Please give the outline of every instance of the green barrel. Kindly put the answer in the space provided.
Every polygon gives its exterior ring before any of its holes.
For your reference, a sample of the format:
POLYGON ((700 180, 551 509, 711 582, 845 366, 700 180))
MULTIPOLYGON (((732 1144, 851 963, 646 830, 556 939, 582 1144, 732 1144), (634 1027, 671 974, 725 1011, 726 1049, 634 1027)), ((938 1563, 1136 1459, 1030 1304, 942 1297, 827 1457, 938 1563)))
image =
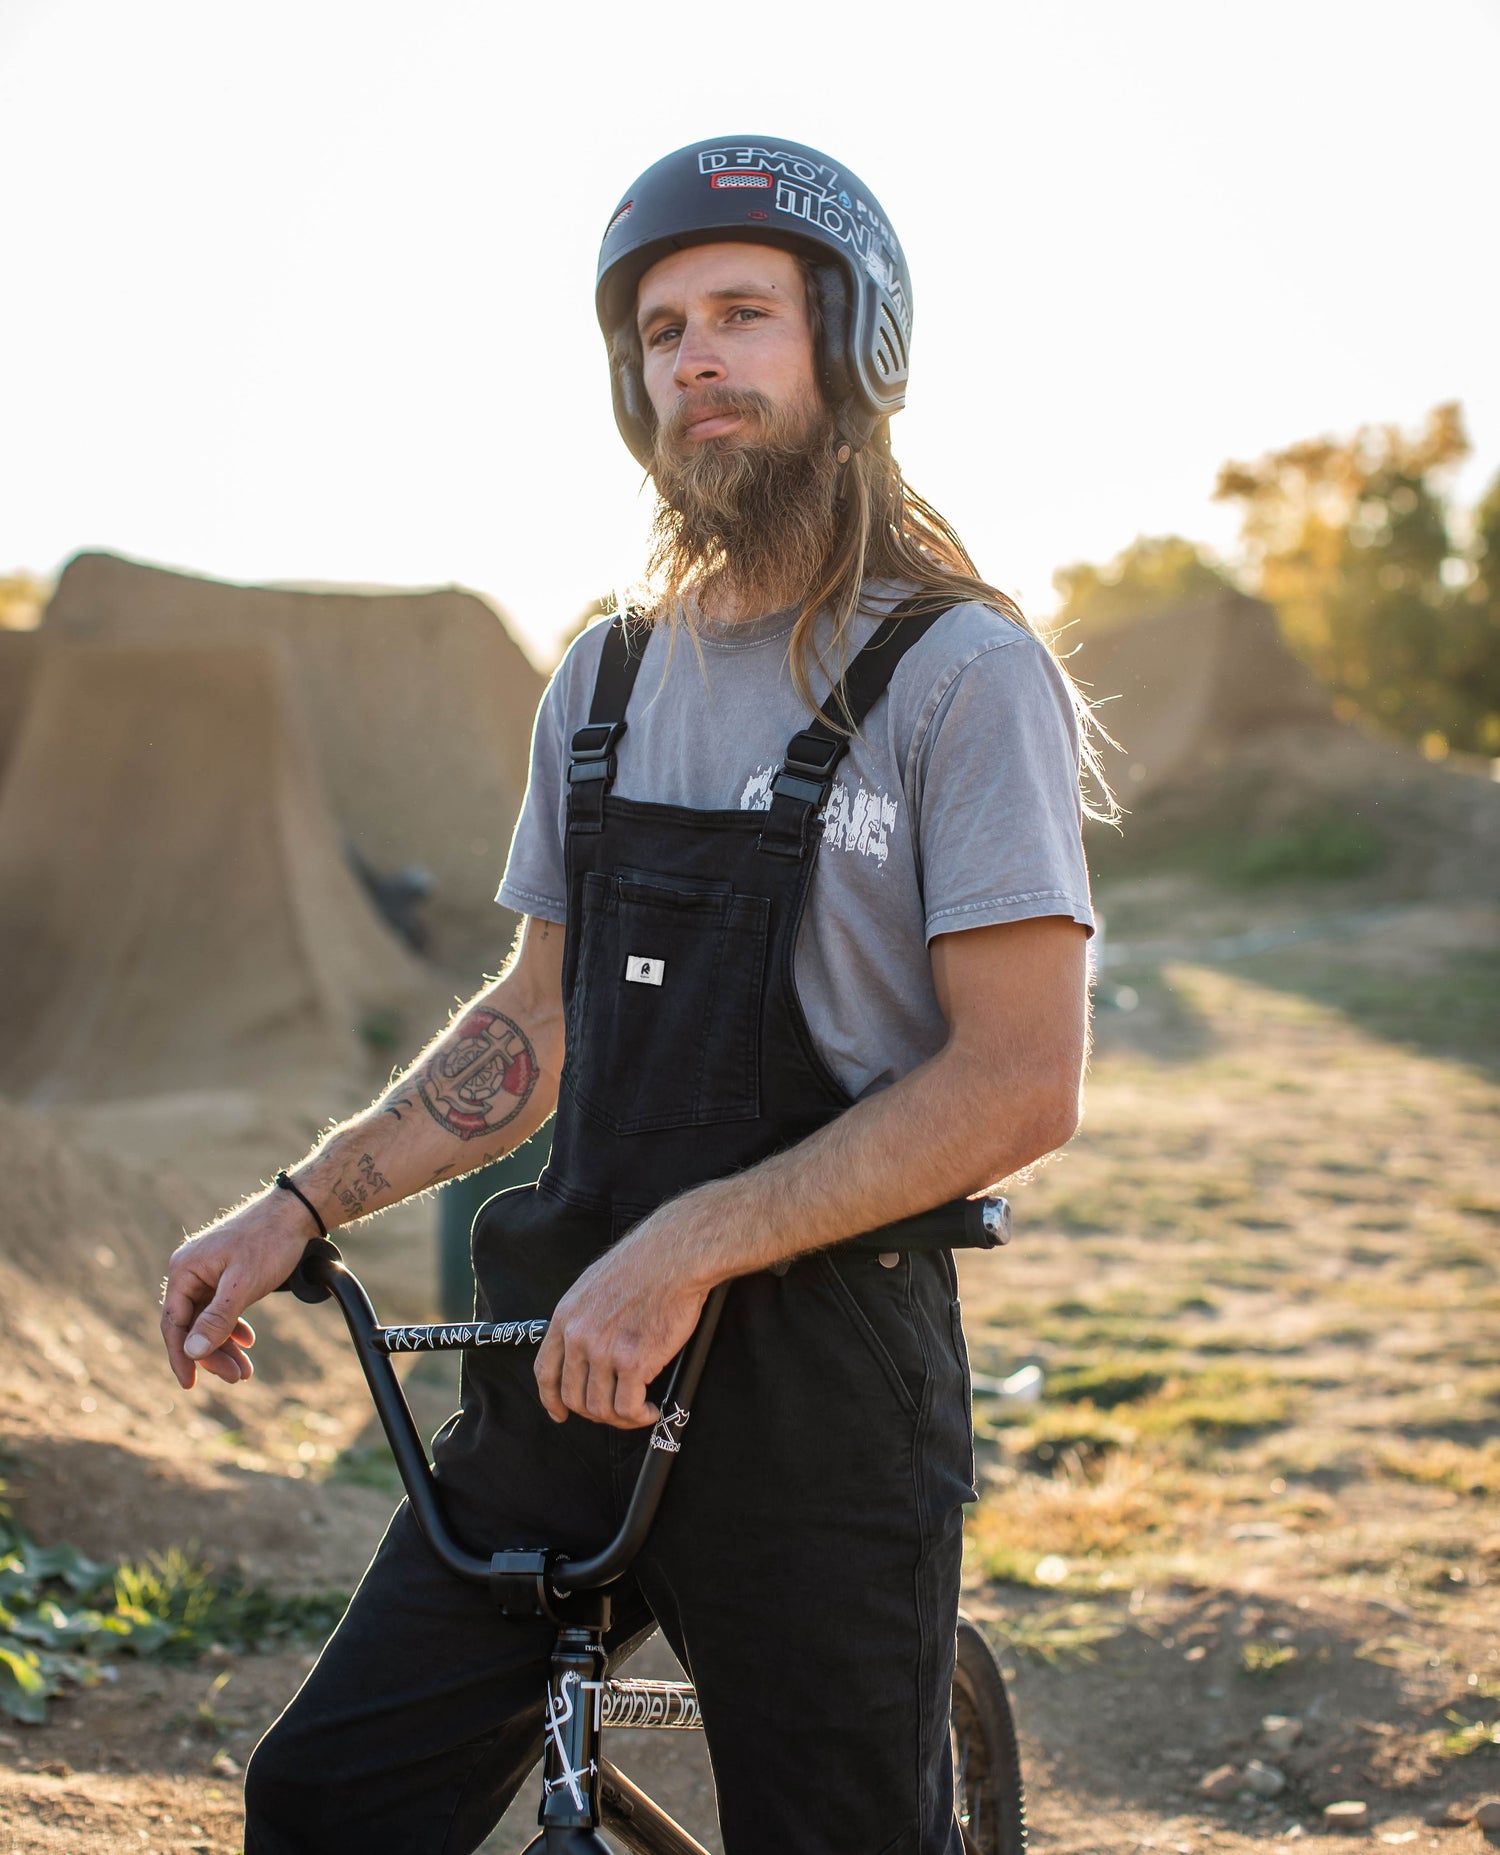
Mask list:
POLYGON ((551 1126, 539 1130, 509 1155, 443 1187, 438 1195, 439 1223, 439 1294, 442 1319, 458 1322, 472 1317, 474 1289, 469 1238, 474 1217, 483 1203, 505 1189, 535 1182, 549 1158, 551 1126))

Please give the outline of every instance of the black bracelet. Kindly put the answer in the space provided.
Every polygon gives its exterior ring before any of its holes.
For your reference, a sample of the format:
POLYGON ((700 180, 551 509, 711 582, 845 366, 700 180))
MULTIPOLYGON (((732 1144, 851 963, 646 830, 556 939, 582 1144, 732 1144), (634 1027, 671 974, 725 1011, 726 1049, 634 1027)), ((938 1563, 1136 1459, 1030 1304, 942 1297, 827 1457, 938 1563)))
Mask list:
POLYGON ((317 1225, 319 1236, 325 1240, 329 1240, 329 1232, 321 1215, 316 1207, 290 1178, 284 1167, 275 1176, 274 1185, 295 1195, 307 1209, 317 1225))

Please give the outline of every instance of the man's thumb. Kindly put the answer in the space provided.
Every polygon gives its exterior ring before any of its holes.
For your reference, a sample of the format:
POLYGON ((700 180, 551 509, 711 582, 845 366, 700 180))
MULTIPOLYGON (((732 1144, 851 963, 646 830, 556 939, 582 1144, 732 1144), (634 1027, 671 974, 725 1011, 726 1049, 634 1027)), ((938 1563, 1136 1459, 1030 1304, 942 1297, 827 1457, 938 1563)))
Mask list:
POLYGON ((196 1320, 184 1343, 184 1351, 188 1357, 198 1359, 218 1350, 233 1332, 238 1316, 231 1304, 220 1296, 215 1299, 196 1320))

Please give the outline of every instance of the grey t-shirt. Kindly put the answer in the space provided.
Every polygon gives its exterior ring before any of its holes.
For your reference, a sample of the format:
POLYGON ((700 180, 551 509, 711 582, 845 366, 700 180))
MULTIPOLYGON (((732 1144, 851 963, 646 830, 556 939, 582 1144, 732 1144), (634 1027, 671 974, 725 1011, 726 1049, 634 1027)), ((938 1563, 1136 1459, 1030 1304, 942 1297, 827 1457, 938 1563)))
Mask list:
MULTIPOLYGON (((854 1098, 889 1084, 937 1052, 946 1036, 926 947, 940 933, 1057 914, 1092 927, 1079 798, 1077 725, 1064 679, 1046 649, 1019 625, 973 602, 950 610, 908 651, 843 761, 822 818, 824 830, 794 963, 804 1013, 822 1056, 854 1098)), ((669 652, 665 630, 650 636, 619 749, 616 793, 632 799, 703 809, 765 808, 786 744, 809 719, 792 685, 788 654, 793 614, 700 631, 702 663, 686 635, 669 652)), ((565 922, 566 765, 572 732, 586 722, 605 628, 601 621, 574 642, 543 697, 535 725, 529 785, 497 901, 519 913, 565 922)), ((874 601, 851 633, 851 651, 864 643, 893 597, 874 601)))

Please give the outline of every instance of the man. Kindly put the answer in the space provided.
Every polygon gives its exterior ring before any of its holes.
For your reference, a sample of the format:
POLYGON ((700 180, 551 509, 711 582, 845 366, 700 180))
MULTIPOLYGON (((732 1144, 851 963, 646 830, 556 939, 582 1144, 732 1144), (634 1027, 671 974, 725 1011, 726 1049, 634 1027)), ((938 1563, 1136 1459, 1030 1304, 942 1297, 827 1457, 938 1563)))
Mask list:
MULTIPOLYGON (((327 1136, 289 1178, 194 1239, 173 1258, 162 1322, 178 1380, 249 1377, 247 1307, 289 1275, 317 1218, 340 1224, 500 1156, 557 1111, 552 1160, 540 1184, 490 1201, 473 1231, 480 1308, 490 1316, 556 1311, 534 1366, 486 1353, 466 1362, 462 1409, 435 1441, 436 1469, 451 1523, 473 1551, 544 1543, 576 1555, 612 1534, 656 1416, 655 1386, 718 1281, 734 1280, 669 1496, 639 1563, 615 1594, 613 1642, 622 1646, 659 1621, 698 1683, 730 1855, 956 1855, 947 1728, 964 1501, 974 1498, 966 1374, 951 1254, 846 1240, 981 1189, 1064 1143, 1075 1129, 1086 1038, 1087 881, 1079 844, 1078 715, 1068 679, 936 513, 903 485, 889 450, 888 417, 904 400, 911 291, 900 247, 868 188, 815 151, 783 142, 717 142, 679 150, 642 176, 609 221, 597 295, 621 431, 660 491, 649 613, 586 631, 552 682, 537 720, 530 785, 499 899, 526 917, 512 961, 372 1109, 327 1136)), ((487 1599, 436 1565, 402 1511, 327 1652, 249 1767, 247 1854, 467 1851, 483 1840, 536 1756, 548 1628, 500 1623, 487 1599)))

